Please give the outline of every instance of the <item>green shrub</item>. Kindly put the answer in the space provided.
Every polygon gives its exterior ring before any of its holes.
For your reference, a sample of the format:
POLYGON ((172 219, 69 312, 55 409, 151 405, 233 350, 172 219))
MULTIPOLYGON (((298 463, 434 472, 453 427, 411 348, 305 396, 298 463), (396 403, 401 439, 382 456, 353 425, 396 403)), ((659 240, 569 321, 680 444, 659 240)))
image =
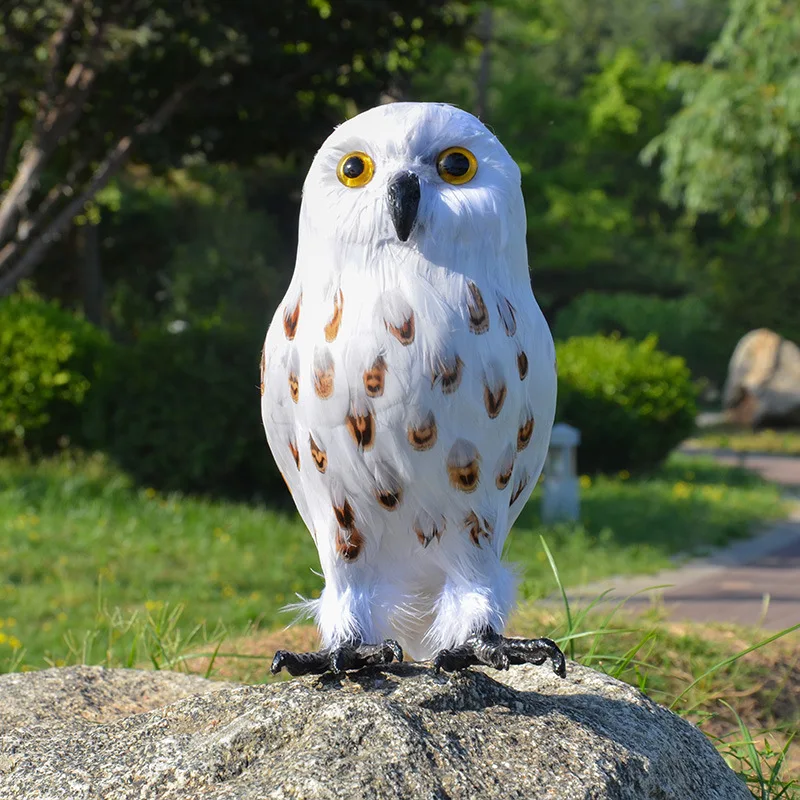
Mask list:
POLYGON ((557 344, 558 370, 558 403, 557 418, 581 430, 582 439, 578 454, 579 468, 585 472, 647 469, 655 466, 694 429, 695 393, 688 368, 682 358, 668 355, 657 350, 655 336, 640 342, 616 337, 575 337, 557 344))
POLYGON ((259 358, 261 337, 237 329, 209 325, 192 327, 180 333, 149 331, 136 344, 120 348, 120 355, 92 396, 91 435, 94 448, 106 451, 141 484, 161 490, 222 494, 248 498, 258 494, 284 498, 285 489, 270 455, 260 418, 259 387, 259 358))
POLYGON ((82 443, 82 405, 92 382, 98 377, 110 351, 111 343, 106 335, 89 323, 52 303, 33 296, 13 296, 0 299, 0 451, 16 451, 23 447, 43 451, 53 451, 65 437, 76 443, 82 443))
POLYGON ((565 340, 570 337, 617 333, 641 341, 651 334, 657 334, 659 348, 670 354, 682 356, 694 374, 720 381, 724 379, 729 359, 737 340, 737 333, 726 330, 718 317, 700 297, 692 296, 676 299, 666 299, 655 296, 626 293, 609 293, 587 292, 578 297, 558 314, 554 327, 554 337, 565 340))

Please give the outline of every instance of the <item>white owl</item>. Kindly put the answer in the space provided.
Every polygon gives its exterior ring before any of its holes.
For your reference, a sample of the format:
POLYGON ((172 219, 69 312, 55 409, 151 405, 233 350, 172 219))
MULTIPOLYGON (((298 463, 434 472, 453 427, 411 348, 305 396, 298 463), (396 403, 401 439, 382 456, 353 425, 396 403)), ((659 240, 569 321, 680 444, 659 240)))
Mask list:
POLYGON ((443 103, 397 103, 374 108, 338 126, 316 155, 304 185, 295 273, 267 334, 262 359, 262 416, 270 448, 317 547, 326 584, 319 600, 309 603, 321 632, 324 649, 314 653, 277 652, 271 670, 298 674, 345 670, 403 659, 403 648, 416 659, 433 658, 436 669, 452 670, 479 663, 505 668, 514 663, 552 661, 555 671, 564 675, 564 655, 550 639, 509 639, 500 635, 514 601, 515 581, 500 559, 505 540, 542 471, 555 411, 556 375, 553 339, 530 288, 525 236, 526 220, 518 167, 495 136, 475 116, 443 103))

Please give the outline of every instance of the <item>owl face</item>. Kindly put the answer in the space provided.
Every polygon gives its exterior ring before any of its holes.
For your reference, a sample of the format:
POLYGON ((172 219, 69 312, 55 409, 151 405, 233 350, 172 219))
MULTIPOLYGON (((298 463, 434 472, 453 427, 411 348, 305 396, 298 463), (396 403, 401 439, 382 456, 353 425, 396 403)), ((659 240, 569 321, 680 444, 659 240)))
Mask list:
POLYGON ((320 238, 347 245, 387 248, 401 253, 409 248, 418 250, 431 260, 437 262, 445 249, 451 252, 456 242, 459 247, 501 250, 510 246, 524 249, 525 219, 519 169, 497 138, 474 116, 450 105, 431 103, 396 103, 373 108, 345 122, 332 133, 316 155, 305 182, 301 218, 301 237, 319 242, 320 238))

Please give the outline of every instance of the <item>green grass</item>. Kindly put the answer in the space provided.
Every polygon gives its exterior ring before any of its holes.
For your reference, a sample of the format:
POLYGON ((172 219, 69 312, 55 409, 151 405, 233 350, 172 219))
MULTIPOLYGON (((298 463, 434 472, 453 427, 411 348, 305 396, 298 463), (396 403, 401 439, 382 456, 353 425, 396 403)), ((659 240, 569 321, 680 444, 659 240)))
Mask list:
MULTIPOLYGON (((297 593, 314 597, 323 583, 312 571, 318 564, 312 540, 295 515, 242 504, 163 495, 133 486, 128 478, 99 457, 68 458, 35 464, 0 459, 0 669, 85 659, 90 643, 96 660, 99 647, 125 663, 138 659, 130 630, 145 623, 176 648, 196 640, 215 639, 214 628, 238 635, 250 626, 270 629, 290 621, 279 609, 297 593), (104 641, 84 642, 84 633, 101 630, 104 641)), ((523 597, 535 598, 552 592, 552 577, 537 534, 544 531, 567 586, 618 574, 655 571, 669 564, 672 556, 688 549, 707 548, 747 534, 755 522, 784 513, 777 490, 742 471, 684 457, 675 457, 650 479, 600 478, 583 489, 583 524, 539 527, 535 498, 525 510, 510 540, 507 555, 521 567, 523 597)))
POLYGON ((282 621, 277 610, 298 592, 310 595, 320 587, 320 579, 310 571, 316 560, 315 546, 294 515, 246 505, 160 495, 151 490, 135 488, 126 477, 99 458, 53 461, 32 465, 0 460, 0 619, 4 620, 2 648, 21 642, 25 650, 24 663, 39 667, 65 657, 64 635, 70 630, 78 639, 84 631, 95 629, 99 604, 126 614, 136 610, 157 613, 165 606, 184 604, 190 609, 180 621, 185 630, 207 619, 212 627, 219 618, 231 630, 243 630, 252 619, 272 627, 282 621))
POLYGON ((800 429, 773 430, 769 429, 754 431, 727 425, 720 425, 700 431, 685 443, 688 446, 697 448, 720 449, 728 449, 737 452, 800 456, 800 429))

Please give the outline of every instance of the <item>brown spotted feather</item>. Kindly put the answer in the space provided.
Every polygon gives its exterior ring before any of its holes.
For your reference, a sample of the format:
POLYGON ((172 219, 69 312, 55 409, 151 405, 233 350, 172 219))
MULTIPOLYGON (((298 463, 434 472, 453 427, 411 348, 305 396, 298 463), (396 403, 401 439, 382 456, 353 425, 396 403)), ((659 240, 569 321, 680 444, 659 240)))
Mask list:
POLYGON ((357 528, 352 527, 346 530, 337 530, 335 538, 335 547, 336 551, 343 560, 347 562, 351 562, 357 559, 360 554, 364 544, 364 537, 357 528))
POLYGON ((309 443, 311 455, 316 468, 319 472, 324 474, 326 472, 328 463, 327 452, 321 448, 310 433, 309 438, 309 443))
POLYGON ((450 483, 452 487, 460 491, 470 493, 476 490, 480 481, 480 456, 474 444, 460 438, 454 444, 449 452, 446 465, 450 483))
POLYGON ((407 432, 407 438, 412 448, 418 451, 425 451, 431 449, 436 443, 438 436, 437 424, 433 413, 429 412, 419 425, 415 426, 409 426, 407 432))
POLYGON ((334 341, 337 337, 342 319, 344 303, 344 296, 341 288, 334 297, 334 307, 332 316, 324 328, 325 340, 330 343, 334 341))
POLYGON ((529 444, 531 440, 534 428, 534 420, 533 416, 529 416, 522 424, 519 429, 517 439, 517 448, 518 452, 524 450, 529 444))
POLYGON ((368 412, 365 414, 358 414, 351 412, 346 418, 346 426, 354 442, 360 450, 368 450, 372 448, 374 444, 375 430, 375 422, 373 412, 368 412))
POLYGON ((387 369, 386 362, 383 356, 378 356, 373 363, 363 374, 363 382, 366 394, 371 398, 375 398, 383 396, 385 385, 385 377, 387 369))
POLYGON ((469 531, 470 539, 475 546, 481 548, 481 538, 489 542, 493 534, 493 528, 486 519, 481 519, 474 510, 464 519, 464 526, 469 531))
POLYGON ((283 323, 284 332, 287 339, 291 341, 295 338, 299 321, 301 303, 302 299, 302 293, 293 308, 287 308, 284 310, 283 323))
POLYGON ((292 399, 294 403, 298 403, 299 395, 299 380, 297 374, 293 372, 290 372, 288 378, 288 382, 291 399, 292 399))
POLYGON ((529 363, 527 355, 524 351, 520 351, 517 356, 517 366, 520 380, 524 381, 527 376, 529 367, 529 363))
POLYGON ((443 394, 452 394, 457 390, 462 380, 464 364, 460 357, 456 356, 448 362, 440 362, 438 369, 432 374, 432 386, 439 382, 442 390, 443 394))
POLYGON ((469 296, 467 303, 467 307, 469 318, 470 330, 476 334, 484 334, 489 330, 490 324, 489 313, 480 290, 474 282, 469 281, 467 285, 469 296))
POLYGON ((507 388, 505 384, 502 384, 493 391, 488 384, 484 384, 484 402, 487 413, 490 418, 494 419, 498 417, 503 407, 507 393, 507 388))
POLYGON ((400 326, 395 326, 387 321, 385 322, 387 329, 402 345, 407 346, 412 344, 415 338, 415 317, 412 311, 410 316, 404 320, 400 326))

